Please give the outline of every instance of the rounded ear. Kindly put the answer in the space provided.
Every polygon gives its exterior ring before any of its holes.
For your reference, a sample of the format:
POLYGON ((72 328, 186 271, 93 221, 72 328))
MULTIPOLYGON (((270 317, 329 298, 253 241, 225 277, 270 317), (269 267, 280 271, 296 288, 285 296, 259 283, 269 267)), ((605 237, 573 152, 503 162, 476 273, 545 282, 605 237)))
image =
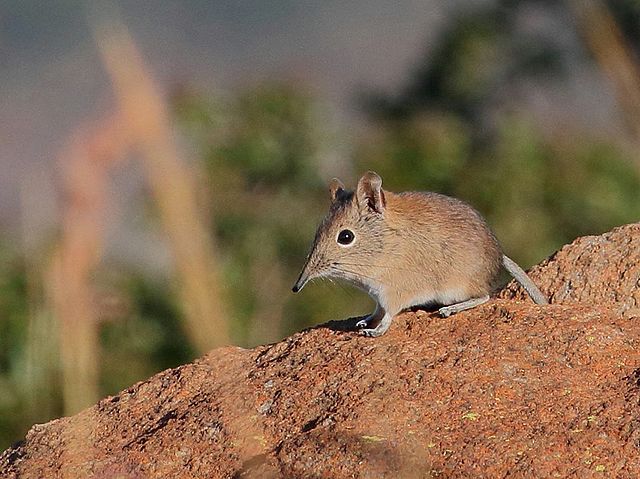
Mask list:
POLYGON ((357 188, 357 197, 358 205, 362 208, 367 208, 378 213, 382 213, 386 205, 386 201, 382 188, 382 179, 378 174, 372 171, 368 171, 359 180, 357 188))
POLYGON ((344 192, 345 188, 344 184, 337 178, 333 178, 329 184, 330 196, 332 202, 336 201, 337 198, 344 192))

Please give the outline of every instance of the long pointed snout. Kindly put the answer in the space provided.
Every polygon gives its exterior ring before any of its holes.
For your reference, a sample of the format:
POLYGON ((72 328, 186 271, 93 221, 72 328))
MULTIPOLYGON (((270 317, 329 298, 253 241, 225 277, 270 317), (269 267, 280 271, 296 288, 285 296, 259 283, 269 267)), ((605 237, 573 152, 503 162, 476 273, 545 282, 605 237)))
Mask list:
POLYGON ((311 250, 306 259, 304 265, 296 282, 292 287, 292 291, 296 293, 302 290, 305 285, 310 281, 323 275, 322 261, 319 261, 317 247, 317 235, 311 250))
POLYGON ((299 292, 309 281, 317 276, 317 269, 315 265, 316 261, 314 259, 314 250, 307 258, 299 276, 296 282, 292 288, 292 291, 295 293, 299 292))
POLYGON ((309 274, 308 276, 306 265, 305 266, 305 267, 300 274, 296 282, 292 288, 292 291, 295 293, 299 292, 305 285, 309 280, 309 274))

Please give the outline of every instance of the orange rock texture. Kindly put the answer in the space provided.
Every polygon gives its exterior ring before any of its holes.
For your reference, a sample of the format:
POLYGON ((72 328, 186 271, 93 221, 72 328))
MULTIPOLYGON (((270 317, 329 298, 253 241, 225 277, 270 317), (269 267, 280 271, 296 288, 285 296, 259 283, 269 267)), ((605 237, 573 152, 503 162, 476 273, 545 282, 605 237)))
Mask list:
POLYGON ((33 427, 24 440, 0 455, 0 477, 199 478, 355 478, 640 477, 640 225, 635 223, 600 236, 580 238, 532 270, 532 276, 554 303, 548 306, 535 306, 511 283, 489 303, 446 319, 422 310, 400 314, 386 335, 368 339, 348 330, 356 320, 334 322, 296 334, 276 344, 245 350, 238 348, 219 349, 193 363, 158 374, 78 414, 33 427))

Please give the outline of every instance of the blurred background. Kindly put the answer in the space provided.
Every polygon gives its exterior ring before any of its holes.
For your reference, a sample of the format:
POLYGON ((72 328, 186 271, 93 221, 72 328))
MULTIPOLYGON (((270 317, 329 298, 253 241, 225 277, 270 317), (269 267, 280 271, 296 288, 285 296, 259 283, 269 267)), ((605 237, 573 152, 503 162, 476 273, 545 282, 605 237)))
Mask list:
POLYGON ((508 254, 527 269, 579 235, 600 233, 640 218, 640 4, 635 0, 602 1, 504 0, 497 1, 371 0, 304 2, 287 0, 203 1, 112 1, 109 9, 81 0, 8 1, 0 6, 0 450, 21 438, 32 424, 77 411, 160 370, 190 361, 216 346, 231 344, 247 347, 273 341, 314 324, 366 313, 374 306, 364 293, 317 282, 295 296, 289 292, 328 204, 327 182, 335 175, 352 186, 364 170, 376 169, 388 190, 431 189, 468 200, 487 217, 508 254))

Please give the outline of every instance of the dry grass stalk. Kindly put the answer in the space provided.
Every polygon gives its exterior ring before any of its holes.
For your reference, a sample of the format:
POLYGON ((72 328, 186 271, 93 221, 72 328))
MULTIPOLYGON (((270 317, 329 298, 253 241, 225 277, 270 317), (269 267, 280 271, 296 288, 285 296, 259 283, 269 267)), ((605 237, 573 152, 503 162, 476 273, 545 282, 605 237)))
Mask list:
POLYGON ((215 347, 229 343, 228 327, 221 297, 212 243, 198 209, 196 198, 196 187, 190 172, 178 153, 167 112, 161 95, 133 42, 121 26, 97 32, 98 44, 107 70, 111 77, 121 112, 138 148, 142 154, 146 174, 159 209, 161 219, 168 236, 180 280, 181 300, 184 310, 188 335, 199 352, 205 352, 215 347))
POLYGON ((618 102, 624 112, 627 124, 634 136, 635 142, 640 142, 640 69, 637 64, 625 41, 624 37, 606 5, 599 1, 589 0, 573 0, 573 5, 580 29, 589 47, 597 62, 613 84, 618 102))
POLYGON ((116 159, 122 157, 127 142, 126 135, 117 117, 110 117, 92 129, 77 134, 61 157, 61 163, 63 170, 65 202, 61 227, 61 238, 53 257, 47 276, 47 284, 53 312, 58 322, 63 389, 64 411, 67 415, 75 413, 99 399, 99 366, 98 321, 94 310, 91 276, 101 257, 103 238, 103 219, 107 208, 105 195, 109 168, 116 159))

